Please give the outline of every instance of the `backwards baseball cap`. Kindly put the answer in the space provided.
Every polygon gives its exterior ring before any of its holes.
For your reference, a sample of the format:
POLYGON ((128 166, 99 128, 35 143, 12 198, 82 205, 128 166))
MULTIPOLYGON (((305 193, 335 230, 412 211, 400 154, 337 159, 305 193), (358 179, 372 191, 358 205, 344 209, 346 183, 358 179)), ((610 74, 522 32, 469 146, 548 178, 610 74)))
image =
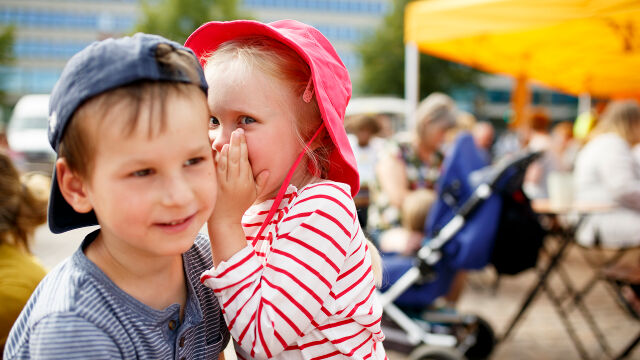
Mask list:
MULTIPOLYGON (((266 36, 282 43, 295 51, 310 66, 313 88, 324 124, 336 149, 329 156, 330 167, 328 173, 329 179, 350 185, 353 197, 359 191, 359 176, 355 158, 344 128, 344 117, 347 104, 351 96, 351 83, 348 72, 330 42, 316 29, 309 25, 293 20, 284 20, 268 23, 246 20, 225 22, 209 22, 196 29, 188 38, 185 45, 193 50, 204 67, 208 55, 212 53, 224 42, 248 36, 266 36)), ((305 98, 309 93, 305 92, 305 98)))
MULTIPOLYGON (((204 74, 192 51, 177 43, 156 35, 138 33, 132 36, 115 39, 108 39, 93 43, 73 56, 67 63, 51 94, 49 109, 49 141, 54 150, 58 151, 66 128, 76 110, 89 99, 108 91, 143 80, 186 83, 190 83, 199 86, 206 95, 208 89, 204 74), (199 77, 197 83, 179 69, 169 68, 157 61, 156 52, 159 44, 166 44, 175 50, 182 50, 193 56, 194 69, 199 77)), ((98 224, 94 211, 79 214, 69 205, 61 194, 55 170, 54 171, 49 204, 48 218, 49 228, 55 234, 78 228, 98 224)))

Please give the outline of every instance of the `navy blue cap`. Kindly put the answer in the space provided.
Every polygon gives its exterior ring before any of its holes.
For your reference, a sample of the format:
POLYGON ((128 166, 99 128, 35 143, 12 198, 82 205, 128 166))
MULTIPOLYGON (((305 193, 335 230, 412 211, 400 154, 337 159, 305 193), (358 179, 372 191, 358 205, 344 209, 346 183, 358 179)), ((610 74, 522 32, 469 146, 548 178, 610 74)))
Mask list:
MULTIPOLYGON (((67 126, 75 111, 86 101, 102 93, 143 80, 188 83, 193 83, 189 76, 173 69, 169 71, 156 60, 156 49, 159 44, 169 44, 172 48, 186 51, 194 56, 194 69, 197 70, 200 78, 197 84, 206 94, 208 89, 204 73, 192 51, 177 43, 156 35, 138 33, 130 37, 105 40, 93 43, 73 56, 67 63, 51 94, 49 109, 49 140, 53 149, 57 151, 67 126)), ((60 233, 82 227, 97 225, 97 219, 93 211, 86 213, 78 213, 67 203, 60 191, 54 170, 48 215, 49 229, 54 233, 60 233)))

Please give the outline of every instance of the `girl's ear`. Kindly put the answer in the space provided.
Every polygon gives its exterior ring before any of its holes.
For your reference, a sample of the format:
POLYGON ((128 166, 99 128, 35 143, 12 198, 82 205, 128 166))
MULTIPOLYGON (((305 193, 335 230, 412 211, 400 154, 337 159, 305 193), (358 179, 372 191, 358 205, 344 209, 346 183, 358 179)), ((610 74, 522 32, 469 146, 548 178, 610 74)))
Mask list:
POLYGON ((81 213, 89 213, 93 208, 87 194, 85 184, 85 180, 71 170, 65 158, 59 158, 56 162, 56 172, 58 185, 62 194, 65 199, 76 212, 81 213))

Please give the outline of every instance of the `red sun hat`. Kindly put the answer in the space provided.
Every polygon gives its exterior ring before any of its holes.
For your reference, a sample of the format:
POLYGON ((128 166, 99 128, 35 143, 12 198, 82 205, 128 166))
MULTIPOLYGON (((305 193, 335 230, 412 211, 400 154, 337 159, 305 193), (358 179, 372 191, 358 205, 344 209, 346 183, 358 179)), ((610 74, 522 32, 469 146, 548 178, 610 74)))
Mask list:
POLYGON ((219 45, 227 41, 242 37, 258 35, 269 37, 282 43, 294 50, 309 66, 311 70, 314 91, 324 124, 336 148, 329 156, 330 168, 328 174, 330 180, 346 183, 351 187, 351 193, 353 197, 359 191, 359 176, 355 158, 344 128, 344 120, 345 110, 351 95, 351 83, 348 72, 330 42, 316 29, 306 24, 293 20, 282 20, 270 23, 264 23, 248 20, 238 20, 226 22, 208 22, 201 26, 192 33, 186 41, 185 46, 192 49, 204 67, 207 56, 215 51, 219 45))

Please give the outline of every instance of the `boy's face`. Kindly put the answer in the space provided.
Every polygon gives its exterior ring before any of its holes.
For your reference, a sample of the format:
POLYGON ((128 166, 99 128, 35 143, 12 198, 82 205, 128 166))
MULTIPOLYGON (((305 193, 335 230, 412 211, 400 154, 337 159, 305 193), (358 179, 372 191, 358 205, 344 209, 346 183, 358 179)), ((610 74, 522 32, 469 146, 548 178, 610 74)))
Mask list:
POLYGON ((114 109, 101 119, 96 131, 89 132, 96 149, 90 179, 83 180, 86 195, 100 223, 103 240, 131 254, 162 256, 181 254, 190 248, 198 231, 208 219, 214 207, 216 195, 216 182, 211 150, 207 134, 209 116, 207 106, 200 94, 169 94, 166 99, 164 115, 149 111, 149 104, 143 100, 139 113, 138 124, 129 136, 122 129, 127 125, 119 116, 125 118, 128 110, 124 104, 121 109, 114 109), (159 119, 149 119, 150 116, 164 116, 166 120, 165 128, 159 131, 150 132, 149 124, 158 125, 159 119))

